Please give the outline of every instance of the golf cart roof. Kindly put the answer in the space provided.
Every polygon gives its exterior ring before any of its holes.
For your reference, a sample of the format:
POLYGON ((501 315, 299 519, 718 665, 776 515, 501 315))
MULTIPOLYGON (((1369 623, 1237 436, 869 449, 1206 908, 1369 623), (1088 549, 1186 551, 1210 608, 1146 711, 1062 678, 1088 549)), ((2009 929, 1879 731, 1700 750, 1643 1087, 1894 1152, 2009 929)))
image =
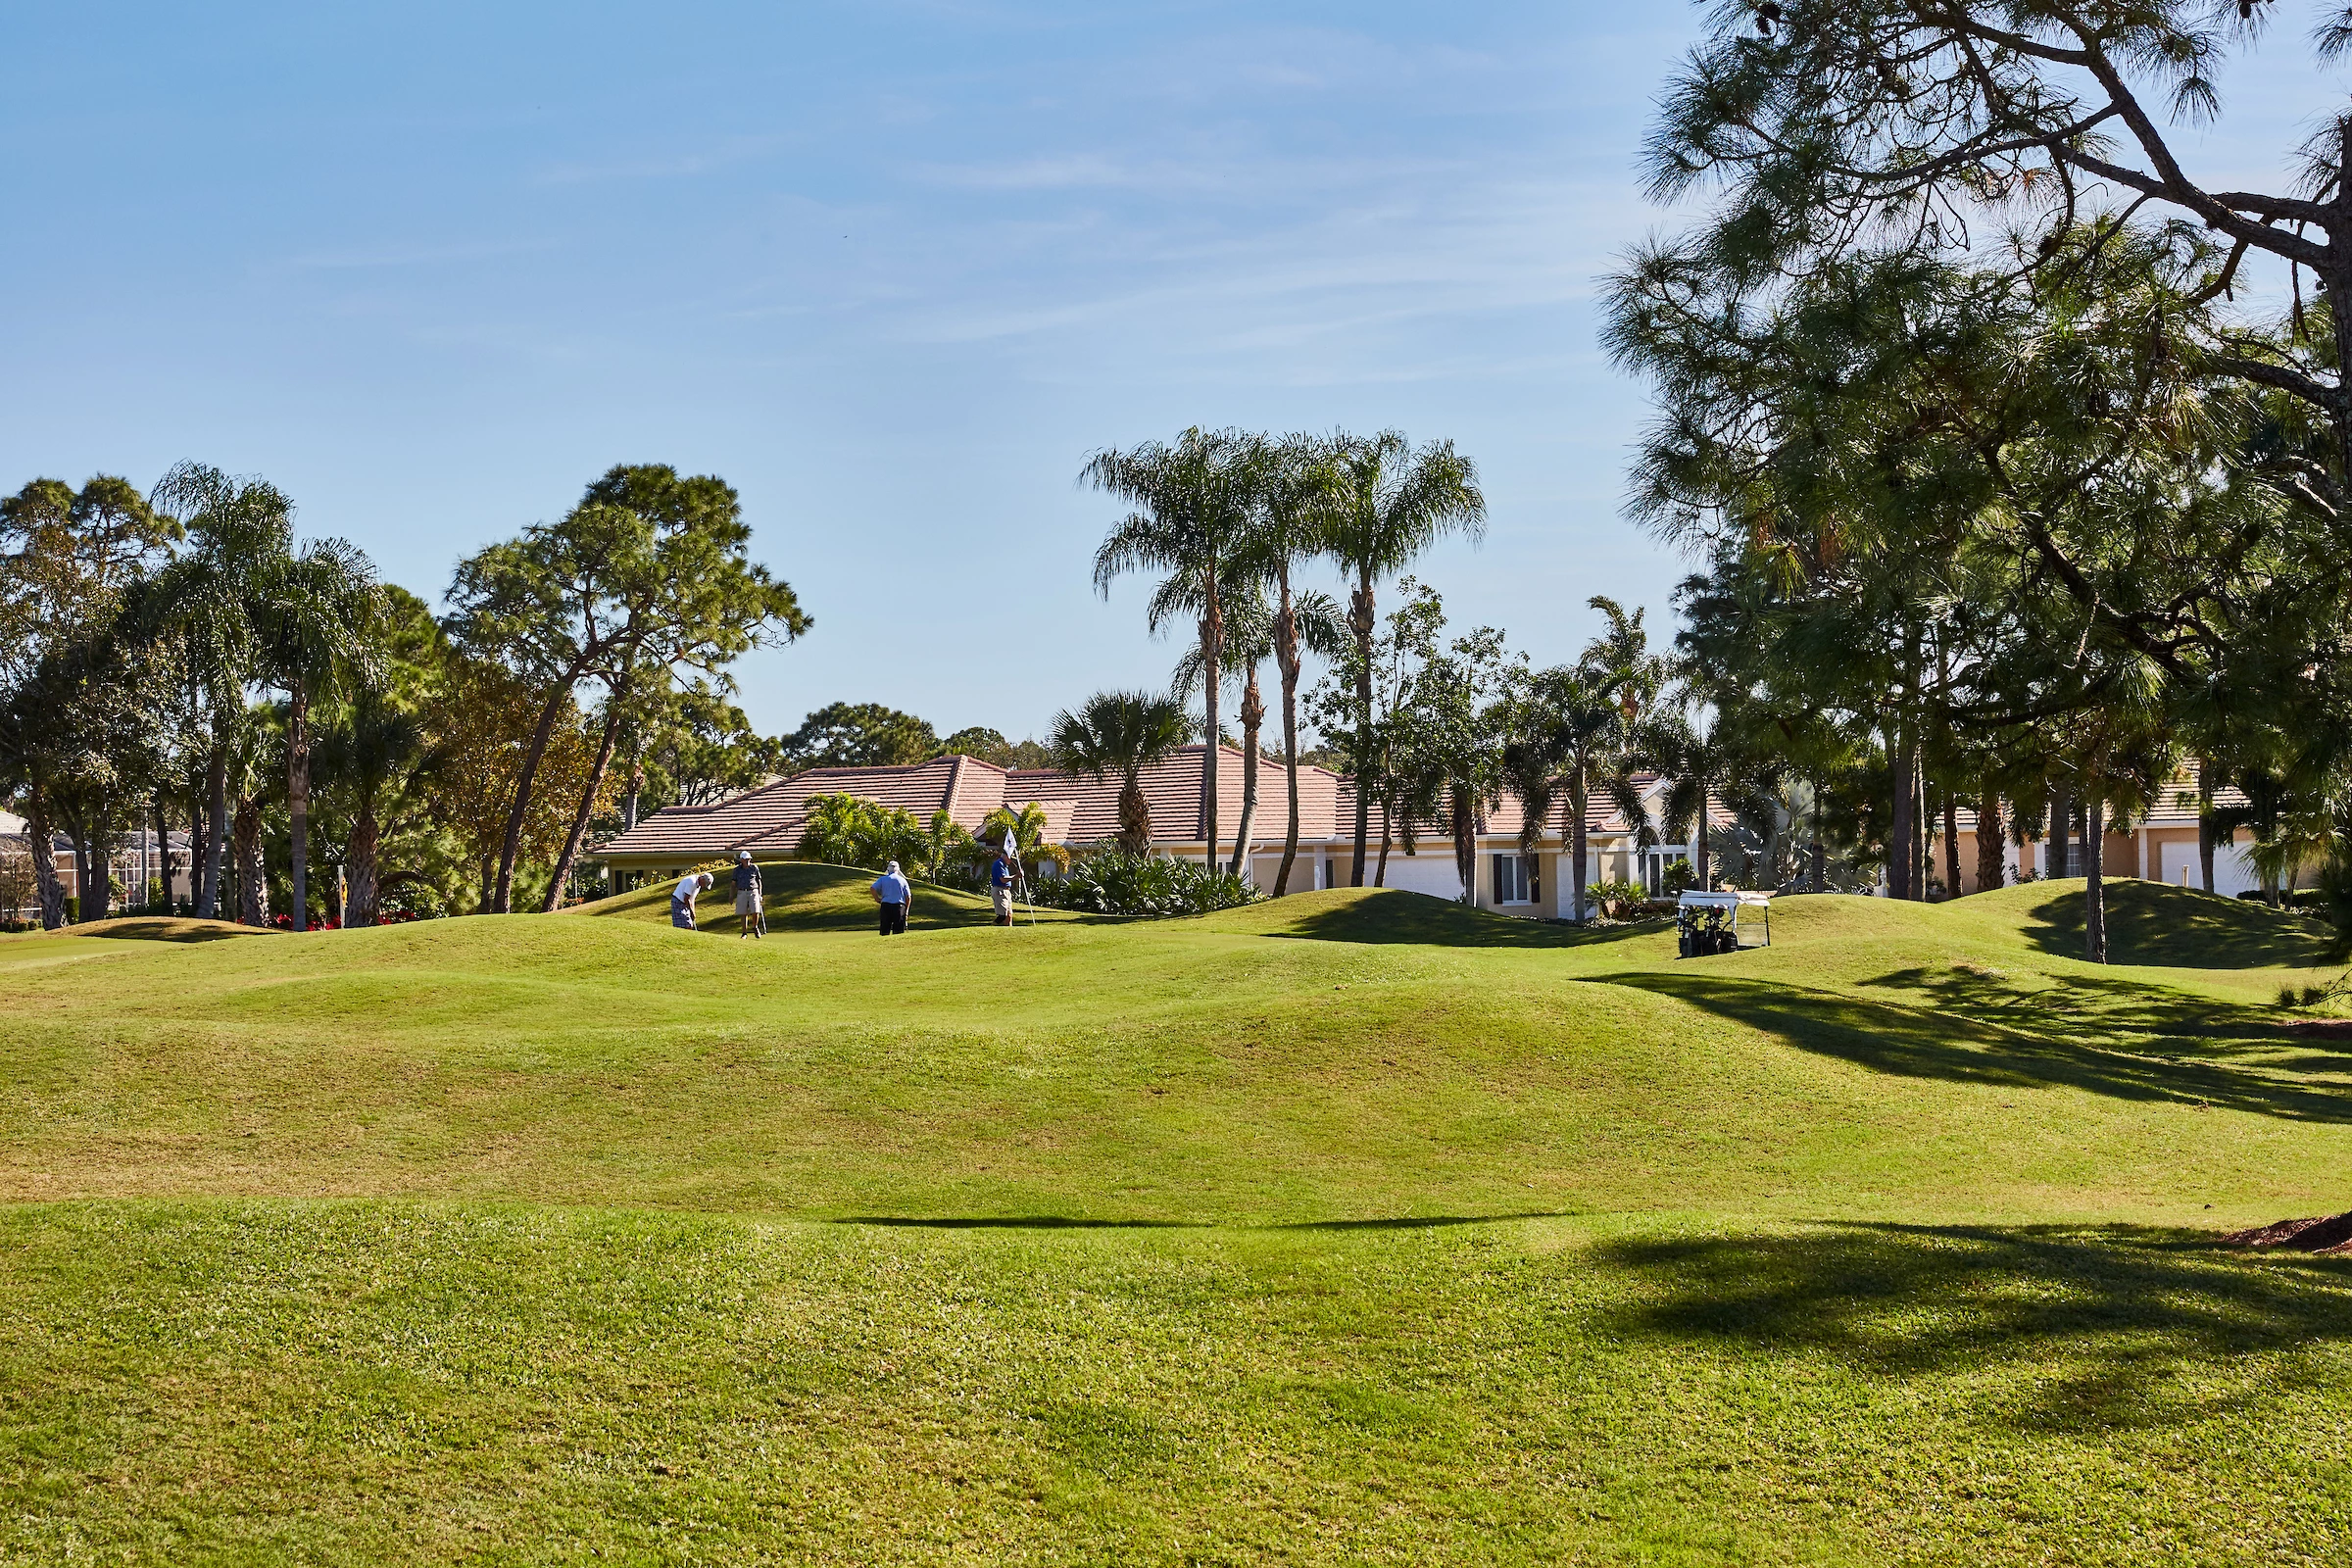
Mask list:
POLYGON ((1685 891, 1679 897, 1679 907, 1702 907, 1735 908, 1740 906, 1770 906, 1771 895, 1763 892, 1743 891, 1726 891, 1712 892, 1685 891))

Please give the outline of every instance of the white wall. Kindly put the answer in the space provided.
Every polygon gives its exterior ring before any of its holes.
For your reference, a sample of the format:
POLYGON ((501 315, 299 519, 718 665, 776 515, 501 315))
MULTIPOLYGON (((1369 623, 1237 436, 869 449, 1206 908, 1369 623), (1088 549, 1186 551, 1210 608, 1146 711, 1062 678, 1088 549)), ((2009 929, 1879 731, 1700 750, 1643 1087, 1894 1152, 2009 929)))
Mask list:
MULTIPOLYGON (((2261 882, 2247 863, 2241 846, 2217 845, 2215 849, 2215 892, 2221 896, 2233 897, 2259 888, 2261 882)), ((2171 885, 2200 888, 2202 883, 2197 843, 2189 842, 2166 842, 2160 846, 2162 858, 2161 879, 2171 885)))
MULTIPOLYGON (((1408 857, 1398 849, 1393 849, 1388 862, 1385 884, 1388 888, 1424 893, 1452 901, 1460 899, 1461 889, 1450 843, 1423 843, 1420 855, 1408 857)), ((1367 858, 1367 882, 1372 878, 1377 858, 1367 858)))

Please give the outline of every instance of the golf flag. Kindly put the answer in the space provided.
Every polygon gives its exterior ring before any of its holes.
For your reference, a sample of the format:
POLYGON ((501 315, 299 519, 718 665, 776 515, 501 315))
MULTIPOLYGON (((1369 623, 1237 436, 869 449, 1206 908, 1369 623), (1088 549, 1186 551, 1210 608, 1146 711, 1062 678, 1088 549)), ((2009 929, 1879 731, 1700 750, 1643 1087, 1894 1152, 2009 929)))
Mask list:
POLYGON ((1003 853, 1007 858, 1014 858, 1017 854, 1017 850, 1014 832, 1009 828, 1005 832, 1003 845, 1003 853))

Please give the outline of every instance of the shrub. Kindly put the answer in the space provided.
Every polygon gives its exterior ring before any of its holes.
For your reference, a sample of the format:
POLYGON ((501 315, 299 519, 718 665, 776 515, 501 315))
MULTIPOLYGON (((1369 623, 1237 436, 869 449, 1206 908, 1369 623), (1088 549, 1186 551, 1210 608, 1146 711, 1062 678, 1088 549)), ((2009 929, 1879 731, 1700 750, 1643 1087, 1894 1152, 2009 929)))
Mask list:
POLYGON ((1642 917, 1647 900, 1646 890, 1638 882, 1621 879, 1594 883, 1587 889, 1588 906, 1596 906, 1602 918, 1614 921, 1623 921, 1642 917))
POLYGON ((1195 914, 1255 903, 1261 895, 1250 884, 1211 865, 1110 849, 1078 858, 1063 876, 1033 880, 1031 888, 1035 902, 1051 906, 1104 914, 1163 917, 1195 914))

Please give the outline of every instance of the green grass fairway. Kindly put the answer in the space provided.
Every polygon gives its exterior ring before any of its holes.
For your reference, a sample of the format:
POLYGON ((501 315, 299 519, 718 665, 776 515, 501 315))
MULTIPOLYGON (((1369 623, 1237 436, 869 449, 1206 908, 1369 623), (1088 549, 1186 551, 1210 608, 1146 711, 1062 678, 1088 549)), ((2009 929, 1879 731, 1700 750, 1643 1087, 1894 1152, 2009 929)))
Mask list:
POLYGON ((1679 963, 1659 927, 1586 935, 1391 893, 1319 893, 1191 921, 989 923, 984 900, 926 891, 906 937, 875 937, 862 873, 770 867, 770 937, 670 931, 662 888, 564 914, 235 940, 188 921, 0 942, 0 1562, 211 1563, 2334 1563, 2352 1558, 2352 1258, 2250 1255, 2214 1244, 2222 1229, 2352 1206, 2352 1043, 2295 1026, 2339 1010, 2312 927, 2270 910, 2137 882, 2112 887, 2115 967, 2081 963, 2081 884, 2031 885, 1934 908, 1843 898, 1783 900, 1771 950, 1679 963))

